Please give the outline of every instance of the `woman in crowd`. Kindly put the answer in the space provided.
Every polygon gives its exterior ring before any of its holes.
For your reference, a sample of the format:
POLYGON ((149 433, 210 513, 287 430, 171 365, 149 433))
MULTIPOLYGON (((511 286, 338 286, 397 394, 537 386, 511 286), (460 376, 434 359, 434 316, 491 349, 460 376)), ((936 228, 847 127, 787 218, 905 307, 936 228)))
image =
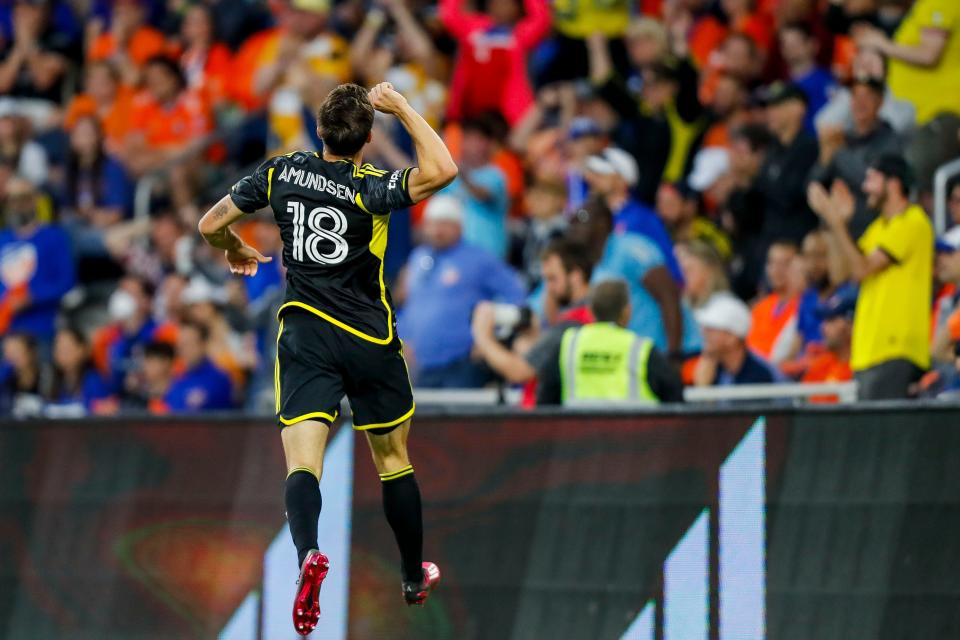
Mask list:
POLYGON ((80 416, 97 411, 98 402, 108 398, 110 394, 106 384, 93 365, 90 353, 90 346, 85 336, 76 328, 69 327, 58 330, 53 345, 53 372, 50 384, 44 395, 47 401, 46 412, 51 415, 62 416, 80 416))

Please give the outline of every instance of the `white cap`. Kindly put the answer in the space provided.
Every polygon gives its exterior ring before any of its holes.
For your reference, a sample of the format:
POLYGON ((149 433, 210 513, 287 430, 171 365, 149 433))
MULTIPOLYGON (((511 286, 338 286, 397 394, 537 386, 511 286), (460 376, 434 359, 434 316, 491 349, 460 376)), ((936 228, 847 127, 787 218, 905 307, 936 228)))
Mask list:
POLYGON ((730 164, 729 152, 725 149, 720 147, 707 147, 699 151, 695 156, 692 170, 687 181, 690 187, 696 191, 703 192, 707 190, 715 184, 717 180, 729 170, 730 164))
POLYGON ((426 206, 424 213, 424 221, 446 221, 462 223, 463 219, 463 207, 458 199, 450 195, 438 194, 430 198, 426 206))
POLYGON ((621 149, 613 147, 608 147, 599 154, 589 157, 586 161, 586 170, 601 175, 616 174, 623 178, 629 186, 635 186, 639 179, 639 170, 636 160, 627 152, 621 149))
POLYGON ((704 306, 694 312, 695 318, 702 329, 707 328, 726 331, 741 338, 746 338, 751 326, 751 314, 747 305, 731 294, 714 294, 704 306))
POLYGON ((182 303, 187 305, 198 304, 208 302, 218 304, 222 304, 226 302, 226 295, 223 289, 219 287, 215 287, 210 281, 202 277, 194 277, 189 283, 182 293, 181 298, 182 303))

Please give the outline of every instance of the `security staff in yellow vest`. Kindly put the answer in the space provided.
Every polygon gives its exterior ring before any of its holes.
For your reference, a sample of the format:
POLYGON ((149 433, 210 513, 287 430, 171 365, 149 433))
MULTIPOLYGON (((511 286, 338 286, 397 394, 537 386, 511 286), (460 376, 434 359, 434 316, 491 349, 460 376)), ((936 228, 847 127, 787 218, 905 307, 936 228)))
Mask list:
POLYGON ((682 383, 678 374, 662 355, 655 350, 651 340, 640 336, 625 328, 631 316, 628 286, 621 279, 600 282, 594 287, 591 300, 591 308, 596 319, 595 323, 567 329, 562 336, 559 347, 559 373, 562 404, 568 406, 603 403, 656 404, 660 402, 682 402, 682 383))

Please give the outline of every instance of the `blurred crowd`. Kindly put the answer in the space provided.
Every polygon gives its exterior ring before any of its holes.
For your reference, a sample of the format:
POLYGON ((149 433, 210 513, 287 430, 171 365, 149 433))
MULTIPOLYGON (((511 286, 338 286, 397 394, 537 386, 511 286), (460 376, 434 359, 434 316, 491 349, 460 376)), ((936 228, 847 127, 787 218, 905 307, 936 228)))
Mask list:
MULTIPOLYGON (((934 171, 960 154, 960 2, 948 0, 443 0, 0 0, 0 336, 0 410, 18 415, 107 415, 119 412, 272 411, 276 319, 285 274, 278 258, 249 280, 229 276, 224 260, 196 235, 198 217, 236 181, 269 156, 320 146, 314 113, 337 84, 390 82, 440 131, 461 167, 457 181, 429 201, 392 217, 386 265, 413 381, 417 387, 477 388, 499 380, 524 386, 528 402, 561 403, 574 391, 562 371, 573 328, 606 323, 636 337, 649 400, 679 400, 681 385, 857 381, 864 399, 945 396, 960 388, 960 225, 960 181, 948 188, 948 221, 938 237, 932 223, 934 171)), ((411 142, 397 122, 379 113, 364 159, 386 170, 415 164, 411 142)), ((280 256, 280 238, 266 211, 243 221, 239 233, 266 255, 280 256)), ((624 334, 609 332, 593 340, 619 341, 624 334)))

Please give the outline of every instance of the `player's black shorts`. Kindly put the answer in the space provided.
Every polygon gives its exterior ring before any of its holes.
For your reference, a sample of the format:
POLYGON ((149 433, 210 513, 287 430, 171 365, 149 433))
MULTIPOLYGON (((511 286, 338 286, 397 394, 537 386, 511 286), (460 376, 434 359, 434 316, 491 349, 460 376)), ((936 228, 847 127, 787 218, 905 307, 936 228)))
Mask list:
POLYGON ((276 408, 279 424, 285 426, 309 419, 331 423, 337 418, 342 397, 347 395, 353 412, 354 429, 390 429, 409 419, 414 414, 414 401, 407 368, 402 353, 402 344, 397 336, 389 345, 378 345, 364 340, 307 311, 294 308, 283 312, 277 343, 277 357, 275 373, 276 408))

